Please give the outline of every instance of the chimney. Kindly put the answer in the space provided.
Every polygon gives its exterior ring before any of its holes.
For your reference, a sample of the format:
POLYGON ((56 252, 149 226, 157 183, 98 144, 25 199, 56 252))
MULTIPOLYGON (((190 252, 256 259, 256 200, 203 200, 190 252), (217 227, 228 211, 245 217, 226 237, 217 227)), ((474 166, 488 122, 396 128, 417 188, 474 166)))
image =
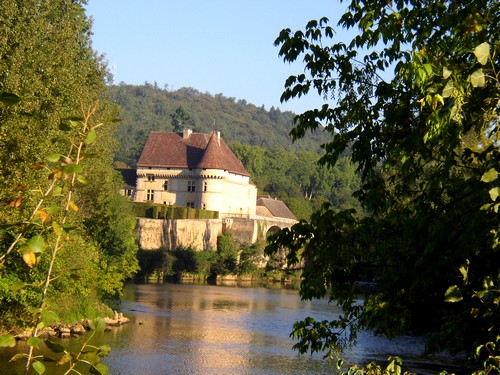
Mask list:
POLYGON ((214 133, 216 136, 217 142, 220 147, 220 132, 218 131, 214 131, 214 133))
POLYGON ((192 130, 190 129, 184 129, 183 132, 183 139, 185 139, 189 138, 192 133, 192 130))

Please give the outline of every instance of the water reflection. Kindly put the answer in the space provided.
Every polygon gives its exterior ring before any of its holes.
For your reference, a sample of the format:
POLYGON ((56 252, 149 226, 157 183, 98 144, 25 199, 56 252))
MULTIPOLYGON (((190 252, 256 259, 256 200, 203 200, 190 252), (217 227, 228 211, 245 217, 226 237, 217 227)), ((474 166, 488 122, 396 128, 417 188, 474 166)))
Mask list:
MULTIPOLYGON (((310 302, 301 301, 296 290, 256 287, 250 288, 201 285, 170 284, 127 285, 124 291, 124 296, 118 308, 131 318, 131 324, 96 335, 96 345, 109 344, 112 348, 111 354, 105 361, 110 369, 110 374, 126 375, 137 374, 153 375, 170 374, 336 374, 335 367, 323 360, 320 355, 299 357, 291 348, 294 343, 289 337, 294 322, 310 316, 320 319, 331 319, 340 313, 337 307, 322 300, 310 302)), ((349 363, 360 363, 370 359, 385 360, 390 354, 402 354, 418 363, 420 353, 423 348, 423 340, 412 338, 402 338, 394 344, 365 332, 361 337, 359 346, 346 355, 349 363)), ((15 373, 13 367, 6 367, 9 355, 6 350, 0 352, 0 375, 15 373)), ((53 368, 47 373, 58 374, 64 373, 53 368)))

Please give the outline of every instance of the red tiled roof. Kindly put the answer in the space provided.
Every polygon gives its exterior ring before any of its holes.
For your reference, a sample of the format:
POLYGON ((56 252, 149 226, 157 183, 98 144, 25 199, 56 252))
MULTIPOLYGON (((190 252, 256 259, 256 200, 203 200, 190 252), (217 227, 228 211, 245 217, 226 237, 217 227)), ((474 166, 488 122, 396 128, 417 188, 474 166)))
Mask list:
POLYGON ((184 139, 181 133, 151 132, 136 166, 141 167, 186 168, 199 168, 227 170, 232 173, 249 176, 249 174, 218 133, 207 134, 201 133, 192 133, 184 139))

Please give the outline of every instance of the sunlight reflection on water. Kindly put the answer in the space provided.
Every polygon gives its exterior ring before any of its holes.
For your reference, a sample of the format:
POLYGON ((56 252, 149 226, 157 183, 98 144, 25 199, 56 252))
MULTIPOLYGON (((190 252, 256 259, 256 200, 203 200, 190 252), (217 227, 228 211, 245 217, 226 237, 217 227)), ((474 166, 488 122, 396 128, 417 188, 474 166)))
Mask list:
MULTIPOLYGON (((321 355, 299 357, 292 349, 294 342, 289 336, 294 322, 311 315, 320 320, 338 316, 339 311, 337 307, 322 300, 310 302, 301 301, 296 290, 285 289, 246 288, 203 285, 167 284, 151 284, 129 285, 125 288, 123 299, 118 308, 132 319, 130 324, 96 335, 96 345, 106 343, 112 347, 111 354, 105 360, 110 369, 110 374, 124 375, 201 374, 336 374, 335 367, 322 359, 321 355)), ((418 359, 423 348, 423 339, 406 337, 390 342, 363 332, 358 346, 346 355, 348 363, 357 363, 369 359, 386 360, 389 355, 396 354, 418 359)), ((0 353, 0 365, 7 363, 5 352, 0 353)), ((7 372, 0 370, 0 375, 13 373, 12 366, 7 372)), ((64 372, 51 369, 50 375, 64 372)))

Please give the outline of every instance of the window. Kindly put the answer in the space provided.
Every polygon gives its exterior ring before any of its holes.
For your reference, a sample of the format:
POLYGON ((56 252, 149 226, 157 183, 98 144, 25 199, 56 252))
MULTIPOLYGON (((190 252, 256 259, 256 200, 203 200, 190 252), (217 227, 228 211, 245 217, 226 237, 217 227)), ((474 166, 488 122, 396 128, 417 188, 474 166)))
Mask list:
POLYGON ((206 192, 208 187, 208 182, 205 181, 203 185, 203 191, 206 192))
POLYGON ((168 180, 165 180, 164 184, 163 185, 164 191, 167 191, 168 189, 168 180))
POLYGON ((155 176, 153 175, 147 175, 147 180, 151 182, 154 181, 155 181, 155 176))
POLYGON ((202 209, 205 210, 206 209, 206 205, 204 202, 202 205, 202 209))
POLYGON ((187 191, 190 192, 195 192, 195 181, 191 180, 188 181, 187 191))
POLYGON ((189 207, 194 208, 194 202, 187 202, 187 204, 185 204, 189 207))
POLYGON ((147 195, 146 200, 149 201, 153 201, 154 199, 154 190, 149 190, 149 188, 147 191, 147 195))

